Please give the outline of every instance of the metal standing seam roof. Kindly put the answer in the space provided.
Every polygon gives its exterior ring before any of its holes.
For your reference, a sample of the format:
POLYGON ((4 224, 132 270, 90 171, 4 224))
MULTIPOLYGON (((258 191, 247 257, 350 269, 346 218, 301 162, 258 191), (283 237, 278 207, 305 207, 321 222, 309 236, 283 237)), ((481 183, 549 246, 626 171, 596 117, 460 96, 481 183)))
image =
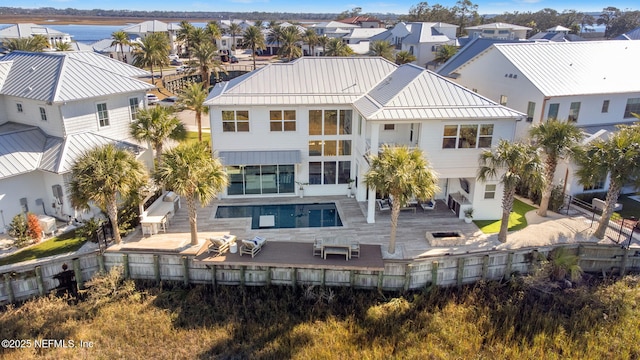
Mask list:
POLYGON ((469 118, 482 119, 491 118, 496 119, 501 118, 516 119, 525 115, 498 104, 444 78, 434 73, 411 64, 407 64, 400 67, 362 98, 356 101, 354 105, 363 116, 370 120, 402 120, 425 119, 454 119, 469 118))
POLYGON ((63 102, 129 92, 144 91, 154 88, 152 84, 130 77, 140 75, 141 71, 116 60, 91 52, 45 53, 13 52, 5 56, 2 60, 11 60, 13 63, 4 84, 0 90, 0 94, 15 96, 53 103, 63 102))
POLYGON ((32 23, 20 23, 5 27, 0 30, 0 38, 27 38, 37 34, 44 35, 53 35, 60 36, 65 35, 69 36, 69 34, 50 28, 40 25, 32 23))
POLYGON ((439 23, 428 23, 410 23, 410 29, 411 33, 403 38, 402 42, 406 44, 417 44, 421 43, 430 42, 447 41, 451 39, 437 30, 434 26, 439 23))
POLYGON ((634 29, 615 38, 615 40, 640 40, 640 27, 634 29))
POLYGON ((260 69, 247 74, 223 85, 217 85, 210 94, 209 98, 205 101, 205 105, 257 105, 280 104, 349 104, 366 92, 395 69, 398 66, 380 57, 351 57, 347 58, 333 57, 304 57, 290 63, 270 64, 260 69))
POLYGON ((350 33, 343 38, 348 39, 354 38, 357 39, 369 39, 376 35, 378 35, 382 33, 387 31, 386 29, 382 28, 353 28, 350 33))
POLYGON ((136 153, 140 152, 143 148, 135 144, 124 141, 116 140, 92 133, 83 133, 70 135, 65 139, 46 135, 42 130, 37 127, 15 123, 0 124, 0 179, 30 172, 36 170, 41 170, 61 174, 71 171, 73 165, 77 159, 89 150, 105 144, 114 143, 119 147, 128 149, 136 153))
POLYGON ((470 40, 467 44, 460 49, 444 64, 437 69, 437 73, 443 76, 455 77, 451 75, 460 67, 473 58, 484 51, 495 43, 511 43, 518 42, 518 40, 505 40, 489 38, 483 38, 479 37, 470 40))
POLYGON ((640 73, 637 69, 637 63, 640 58, 640 42, 628 41, 586 41, 582 42, 494 44, 490 51, 498 51, 546 96, 558 96, 615 93, 636 92, 640 91, 640 73))
POLYGON ((493 23, 478 25, 477 26, 465 27, 465 29, 470 30, 493 29, 502 29, 525 30, 531 30, 531 28, 523 26, 506 23, 496 22, 498 23, 493 23))
POLYGON ((280 165, 297 164, 301 163, 301 150, 279 150, 277 151, 219 151, 218 156, 224 165, 228 166, 241 165, 280 165))
POLYGON ((123 28, 122 31, 129 33, 135 33, 139 34, 143 33, 166 32, 170 30, 174 30, 176 24, 169 24, 161 21, 155 20, 149 20, 151 21, 146 21, 123 28))

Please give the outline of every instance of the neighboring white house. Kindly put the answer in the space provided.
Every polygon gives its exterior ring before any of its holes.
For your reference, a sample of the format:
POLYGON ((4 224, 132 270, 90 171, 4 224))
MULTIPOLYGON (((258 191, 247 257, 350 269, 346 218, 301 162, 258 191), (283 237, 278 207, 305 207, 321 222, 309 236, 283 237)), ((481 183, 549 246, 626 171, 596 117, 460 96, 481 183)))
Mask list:
POLYGON ((400 51, 406 51, 415 56, 417 60, 413 63, 426 68, 428 64, 434 60, 441 45, 457 45, 456 34, 456 30, 458 26, 440 22, 435 23, 427 22, 412 22, 408 23, 400 22, 395 27, 390 30, 392 34, 391 39, 392 44, 400 51))
POLYGON ((135 58, 135 48, 131 45, 112 45, 114 39, 112 38, 110 39, 106 39, 100 40, 88 45, 92 50, 103 55, 116 59, 123 61, 129 64, 132 64, 135 58))
POLYGON ((554 27, 547 29, 543 32, 540 32, 532 36, 530 36, 528 40, 533 41, 551 41, 555 42, 578 41, 586 41, 586 39, 574 34, 569 33, 571 30, 565 27, 559 25, 554 27))
POLYGON ((513 139, 516 121, 524 115, 486 99, 429 71, 410 64, 399 66, 378 57, 304 57, 290 63, 271 64, 225 83, 216 84, 205 103, 210 107, 211 134, 215 152, 220 156, 230 177, 230 184, 221 197, 264 197, 301 195, 297 183, 304 183, 304 195, 347 195, 350 178, 355 180, 353 191, 358 201, 368 201, 368 222, 374 222, 375 192, 366 189, 363 180, 368 167, 366 156, 384 143, 422 148, 439 177, 440 191, 435 198, 448 201, 461 218, 465 208, 473 206, 477 219, 495 219, 500 217, 501 186, 495 181, 484 183, 476 181, 479 153, 497 143, 499 139, 513 139))
MULTIPOLYGON (((551 118, 573 121, 588 134, 596 134, 601 129, 612 130, 615 124, 633 123, 636 119, 630 114, 640 112, 640 73, 637 69, 637 62, 640 57, 640 42, 630 41, 587 41, 583 42, 511 43, 495 43, 464 63, 451 59, 457 67, 445 65, 447 75, 454 78, 456 82, 493 100, 527 114, 527 120, 518 123, 516 138, 525 137, 531 125, 537 124, 551 118)), ((573 172, 559 174, 569 194, 580 192, 584 189, 578 184, 573 172)), ((604 181, 600 189, 607 188, 604 181)))
POLYGON ((71 168, 77 158, 87 150, 102 144, 113 143, 131 150, 149 167, 153 165, 151 151, 137 145, 129 134, 129 125, 139 109, 145 107, 145 93, 154 86, 135 78, 149 75, 147 72, 93 52, 70 52, 34 53, 15 51, 0 59, 0 207, 5 227, 16 214, 25 211, 51 215, 63 219, 79 216, 70 205, 67 190, 71 168))
POLYGON ((350 33, 342 38, 356 54, 364 55, 369 53, 371 43, 373 38, 389 30, 382 28, 377 27, 375 28, 356 28, 352 29, 350 33))
POLYGON ((490 23, 466 28, 469 38, 481 37, 486 38, 491 38, 509 40, 523 40, 527 38, 527 32, 531 30, 531 28, 507 23, 490 23))
POLYGON ((131 40, 135 41, 144 38, 149 34, 154 33, 165 33, 168 35, 170 43, 170 50, 172 54, 179 53, 179 44, 177 41, 177 33, 181 28, 179 24, 175 23, 167 23, 156 20, 149 20, 151 21, 146 21, 123 28, 122 31, 128 34, 131 40))
POLYGON ((68 43, 72 42, 70 35, 54 29, 32 23, 19 23, 0 29, 0 39, 4 39, 27 38, 32 37, 35 35, 41 35, 48 39, 50 48, 55 48, 55 44, 58 42, 64 43, 68 43))
POLYGON ((331 21, 327 22, 324 22, 312 25, 310 28, 315 29, 317 36, 325 36, 331 38, 341 38, 350 33, 351 29, 358 28, 360 26, 352 24, 348 24, 336 21, 331 21))

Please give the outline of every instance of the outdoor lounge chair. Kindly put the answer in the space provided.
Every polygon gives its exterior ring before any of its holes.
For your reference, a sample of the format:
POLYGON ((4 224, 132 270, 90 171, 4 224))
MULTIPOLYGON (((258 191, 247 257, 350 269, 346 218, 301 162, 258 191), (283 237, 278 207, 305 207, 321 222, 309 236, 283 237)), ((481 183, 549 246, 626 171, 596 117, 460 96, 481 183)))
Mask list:
POLYGON ((210 244, 207 250, 208 253, 213 253, 217 256, 223 254, 229 250, 231 244, 235 242, 237 236, 231 235, 226 235, 222 236, 209 238, 210 244))
POLYGON ((266 238, 256 236, 251 240, 242 240, 242 244, 240 248, 240 257, 244 254, 251 255, 252 258, 259 253, 262 248, 266 242, 266 238))
POLYGON ((433 200, 429 200, 426 202, 421 202, 420 205, 423 210, 434 210, 436 206, 436 202, 433 200))
POLYGON ((387 211, 391 210, 391 205, 389 201, 385 199, 376 199, 376 202, 380 211, 387 211))

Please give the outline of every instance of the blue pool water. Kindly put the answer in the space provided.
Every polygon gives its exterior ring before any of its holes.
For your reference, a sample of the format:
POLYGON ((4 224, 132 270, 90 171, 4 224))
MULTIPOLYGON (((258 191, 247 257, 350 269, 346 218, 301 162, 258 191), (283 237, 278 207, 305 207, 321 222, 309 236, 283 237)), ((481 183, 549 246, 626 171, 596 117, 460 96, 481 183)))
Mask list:
POLYGON ((215 218, 252 218, 252 229, 260 229, 260 217, 263 216, 263 220, 268 220, 273 215, 274 226, 265 226, 265 228, 295 228, 318 227, 334 227, 343 225, 335 205, 335 203, 315 203, 311 204, 291 204, 269 205, 227 206, 218 206, 216 213, 215 218))

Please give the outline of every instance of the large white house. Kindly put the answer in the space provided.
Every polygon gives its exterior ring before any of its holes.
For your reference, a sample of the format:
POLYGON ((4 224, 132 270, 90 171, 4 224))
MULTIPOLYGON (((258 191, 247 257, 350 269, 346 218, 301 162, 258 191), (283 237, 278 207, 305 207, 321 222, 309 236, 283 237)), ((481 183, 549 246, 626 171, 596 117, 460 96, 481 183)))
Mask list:
POLYGON ((78 216, 69 203, 67 189, 71 169, 76 159, 87 150, 108 143, 114 143, 135 152, 149 167, 153 165, 151 152, 136 144, 129 134, 129 125, 139 109, 145 106, 145 93, 154 86, 135 78, 149 75, 147 72, 93 52, 33 53, 15 51, 0 59, 0 209, 4 228, 16 214, 27 211, 55 216, 61 219, 78 216))
POLYGON ((435 58, 439 50, 442 45, 457 45, 456 30, 459 26, 440 22, 435 23, 431 22, 411 22, 407 23, 401 22, 389 31, 392 33, 391 41, 399 51, 406 51, 415 56, 416 60, 414 63, 426 68, 435 58))
POLYGON ((33 23, 20 23, 12 25, 0 29, 0 39, 6 39, 29 38, 38 35, 44 36, 48 41, 50 47, 55 49, 56 43, 69 43, 72 41, 70 35, 57 30, 33 23))
MULTIPOLYGON (((458 83, 504 105, 527 114, 526 121, 518 122, 516 138, 523 138, 532 124, 537 124, 551 118, 573 121, 589 135, 602 134, 599 130, 613 131, 615 124, 633 123, 636 119, 630 113, 640 113, 640 73, 637 69, 637 62, 640 57, 640 42, 628 41, 588 41, 584 42, 512 43, 494 43, 474 56, 463 61, 453 58, 449 61, 456 66, 445 64, 439 72, 454 79, 458 83)), ((581 192, 583 188, 577 181, 572 171, 560 171, 558 181, 566 185, 565 189, 569 193, 581 192)), ((606 188, 606 181, 601 182, 594 190, 606 188)))
POLYGON ((363 176, 368 170, 367 155, 378 150, 383 144, 403 145, 422 148, 439 177, 440 191, 436 198, 447 201, 461 218, 465 208, 473 206, 477 219, 495 219, 500 217, 501 186, 495 181, 484 183, 476 181, 479 154, 484 149, 495 145, 499 139, 513 139, 516 121, 525 115, 493 102, 425 69, 412 65, 398 66, 382 58, 370 57, 324 57, 314 58, 304 57, 290 63, 271 64, 225 83, 216 84, 205 103, 210 109, 212 142, 230 177, 230 184, 221 197, 264 197, 300 195, 299 183, 304 185, 304 195, 347 195, 350 179, 355 180, 353 191, 358 201, 368 201, 368 222, 374 222, 376 193, 363 185, 363 176))

